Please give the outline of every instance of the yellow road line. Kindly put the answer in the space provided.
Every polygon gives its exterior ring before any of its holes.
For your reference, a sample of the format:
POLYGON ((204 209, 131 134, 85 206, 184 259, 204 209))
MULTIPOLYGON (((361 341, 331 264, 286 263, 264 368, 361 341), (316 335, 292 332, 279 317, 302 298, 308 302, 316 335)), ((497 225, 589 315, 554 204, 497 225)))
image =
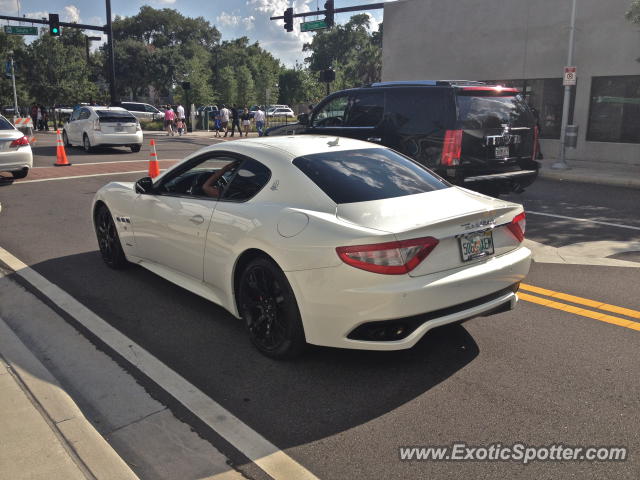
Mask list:
POLYGON ((640 322, 636 322, 618 317, 585 309, 546 299, 525 293, 519 291, 518 296, 521 300, 523 300, 570 313, 598 320, 604 322, 635 330, 640 331, 640 322))
POLYGON ((521 284, 520 289, 559 299, 582 305, 623 315, 635 318, 640 319, 640 311, 638 311, 601 302, 550 290, 526 284, 521 284))

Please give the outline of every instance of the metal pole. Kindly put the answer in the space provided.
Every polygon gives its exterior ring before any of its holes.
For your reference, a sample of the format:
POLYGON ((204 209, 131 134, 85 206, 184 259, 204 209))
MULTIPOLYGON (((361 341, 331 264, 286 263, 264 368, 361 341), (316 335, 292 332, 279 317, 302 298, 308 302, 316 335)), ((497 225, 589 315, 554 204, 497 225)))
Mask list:
MULTIPOLYGON (((568 122, 571 93, 571 86, 567 85, 564 88, 563 112, 562 117, 560 141, 560 149, 558 162, 552 164, 551 168, 556 169, 561 169, 565 170, 570 168, 567 164, 565 159, 566 149, 565 143, 566 141, 566 129, 568 122)), ((574 38, 575 30, 576 0, 572 0, 572 7, 568 53, 567 66, 572 66, 573 62, 574 38)))
POLYGON ((15 125, 16 120, 18 112, 18 108, 17 95, 15 81, 15 74, 14 65, 13 54, 11 51, 11 56, 10 61, 11 65, 12 81, 13 92, 14 102, 14 117, 13 115, 14 125, 15 125))
POLYGON ((106 0, 106 16, 107 14, 106 32, 108 39, 108 72, 110 88, 110 92, 111 104, 115 104, 117 100, 115 81, 115 68, 114 45, 112 28, 111 9, 111 0, 106 0))

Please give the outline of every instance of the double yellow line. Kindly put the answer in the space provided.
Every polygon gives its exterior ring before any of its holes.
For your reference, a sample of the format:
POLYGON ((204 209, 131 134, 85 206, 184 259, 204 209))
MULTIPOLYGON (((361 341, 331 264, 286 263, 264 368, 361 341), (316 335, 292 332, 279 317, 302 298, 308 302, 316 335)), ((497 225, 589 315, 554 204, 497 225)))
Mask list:
POLYGON ((613 324, 623 327, 635 330, 640 331, 640 322, 631 320, 601 312, 575 306, 557 301, 562 300, 575 304, 582 305, 606 312, 610 312, 640 320, 640 311, 634 310, 584 298, 531 285, 521 283, 518 297, 522 300, 534 303, 551 308, 613 324), (552 298, 550 299, 545 298, 525 292, 530 292, 552 298))

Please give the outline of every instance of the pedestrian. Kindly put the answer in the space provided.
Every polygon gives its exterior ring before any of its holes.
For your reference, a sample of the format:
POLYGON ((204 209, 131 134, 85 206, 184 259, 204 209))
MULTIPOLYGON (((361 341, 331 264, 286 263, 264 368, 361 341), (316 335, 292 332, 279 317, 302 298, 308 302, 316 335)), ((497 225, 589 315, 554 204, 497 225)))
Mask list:
POLYGON ((169 104, 168 106, 167 104, 167 108, 165 112, 165 123, 167 134, 167 136, 172 135, 170 136, 174 136, 175 133, 173 128, 174 124, 175 117, 175 113, 169 104))
POLYGON ((230 112, 228 108, 223 103, 222 108, 222 110, 220 110, 221 128, 224 132, 224 137, 227 137, 228 129, 228 125, 230 114, 230 112))
MULTIPOLYGON (((241 113, 240 117, 245 134, 245 137, 248 137, 248 134, 250 126, 251 120, 251 116, 247 107, 245 107, 242 114, 241 113)), ((240 132, 240 136, 242 137, 242 132, 240 132)))
POLYGON ((46 131, 50 130, 49 129, 49 124, 48 126, 49 119, 48 110, 46 107, 42 107, 43 125, 43 129, 46 131))
POLYGON ((177 112, 177 118, 178 122, 182 125, 178 128, 178 132, 181 137, 185 133, 185 128, 186 120, 185 111, 184 107, 180 104, 178 104, 176 114, 177 112))
POLYGON ((42 130, 43 128, 43 121, 42 106, 40 105, 38 105, 37 110, 37 130, 42 130))
POLYGON ((236 126, 241 137, 242 133, 240 125, 240 114, 239 110, 235 104, 234 104, 231 110, 232 122, 231 133, 231 137, 233 137, 235 132, 236 126))
POLYGON ((38 108, 36 104, 35 103, 31 105, 30 115, 32 119, 33 129, 37 130, 38 125, 37 124, 37 116, 38 108))
POLYGON ((215 137, 219 137, 220 136, 221 124, 221 120, 220 111, 215 111, 214 121, 215 137))
POLYGON ((254 114, 254 119, 256 127, 257 132, 259 137, 263 136, 263 131, 265 118, 265 114, 263 110, 263 107, 259 106, 258 107, 254 114))

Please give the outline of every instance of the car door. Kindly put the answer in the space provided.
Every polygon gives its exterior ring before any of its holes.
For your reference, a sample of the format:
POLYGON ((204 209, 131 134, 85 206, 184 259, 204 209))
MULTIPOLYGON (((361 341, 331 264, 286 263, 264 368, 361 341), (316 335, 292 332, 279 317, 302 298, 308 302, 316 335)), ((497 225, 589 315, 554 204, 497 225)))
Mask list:
POLYGON ((90 117, 92 112, 88 109, 84 107, 80 109, 78 120, 75 122, 76 126, 75 134, 76 132, 76 140, 78 143, 82 143, 84 134, 86 132, 92 127, 90 117))
POLYGON ((203 259, 205 240, 211 217, 218 199, 206 196, 202 189, 203 183, 221 168, 234 160, 227 157, 211 154, 206 154, 196 158, 162 178, 150 193, 138 195, 135 201, 132 223, 134 228, 136 256, 160 264, 173 270, 201 281, 203 277, 203 259))
POLYGON ((80 109, 77 109, 71 113, 69 120, 65 127, 69 141, 72 143, 81 143, 78 139, 78 131, 79 127, 78 120, 80 113, 80 109))
POLYGON ((343 93, 327 98, 313 113, 309 122, 309 133, 324 135, 337 136, 349 136, 355 132, 346 130, 345 126, 349 108, 351 104, 352 94, 348 93, 343 93))

